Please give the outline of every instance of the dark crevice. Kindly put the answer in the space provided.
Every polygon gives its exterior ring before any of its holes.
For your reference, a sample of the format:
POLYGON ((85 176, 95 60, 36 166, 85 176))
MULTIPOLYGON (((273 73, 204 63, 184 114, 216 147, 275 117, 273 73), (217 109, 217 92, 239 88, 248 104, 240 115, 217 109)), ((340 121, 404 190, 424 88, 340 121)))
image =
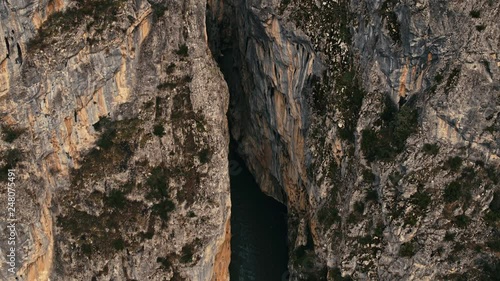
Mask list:
POLYGON ((5 38, 6 47, 7 51, 7 55, 6 58, 9 58, 10 54, 10 47, 9 42, 7 37, 3 37, 5 38))
POLYGON ((23 60, 21 47, 20 47, 19 43, 16 43, 17 48, 18 56, 16 60, 16 63, 22 64, 23 60))

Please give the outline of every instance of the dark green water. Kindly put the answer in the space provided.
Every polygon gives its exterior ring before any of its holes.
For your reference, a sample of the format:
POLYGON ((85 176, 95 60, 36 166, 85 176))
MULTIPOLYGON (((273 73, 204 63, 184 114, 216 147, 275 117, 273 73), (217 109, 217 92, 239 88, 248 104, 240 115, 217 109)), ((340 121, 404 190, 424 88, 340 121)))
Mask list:
POLYGON ((232 213, 231 223, 232 231, 232 238, 231 242, 232 254, 230 268, 230 281, 277 281, 286 280, 287 264, 288 260, 287 247, 286 207, 270 197, 261 192, 254 179, 241 160, 235 153, 231 153, 230 158, 232 213))

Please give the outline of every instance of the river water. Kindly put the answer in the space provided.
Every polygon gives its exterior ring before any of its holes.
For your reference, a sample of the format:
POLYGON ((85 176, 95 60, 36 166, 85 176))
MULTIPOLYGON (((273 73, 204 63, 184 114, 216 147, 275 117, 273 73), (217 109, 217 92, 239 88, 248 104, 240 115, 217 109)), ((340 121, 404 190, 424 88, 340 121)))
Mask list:
POLYGON ((232 215, 231 221, 232 235, 231 245, 232 253, 230 268, 230 281, 283 281, 287 280, 287 264, 288 260, 287 247, 286 207, 270 197, 261 192, 253 177, 239 157, 232 152, 230 156, 232 215))

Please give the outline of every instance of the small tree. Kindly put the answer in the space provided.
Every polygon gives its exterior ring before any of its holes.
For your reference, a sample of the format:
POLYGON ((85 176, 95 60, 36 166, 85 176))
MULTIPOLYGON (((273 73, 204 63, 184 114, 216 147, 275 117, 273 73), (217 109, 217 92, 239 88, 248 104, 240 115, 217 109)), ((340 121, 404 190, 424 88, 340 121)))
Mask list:
POLYGON ((153 134, 161 138, 162 137, 165 135, 165 130, 163 126, 164 125, 159 124, 155 124, 157 125, 154 125, 153 130, 153 134))

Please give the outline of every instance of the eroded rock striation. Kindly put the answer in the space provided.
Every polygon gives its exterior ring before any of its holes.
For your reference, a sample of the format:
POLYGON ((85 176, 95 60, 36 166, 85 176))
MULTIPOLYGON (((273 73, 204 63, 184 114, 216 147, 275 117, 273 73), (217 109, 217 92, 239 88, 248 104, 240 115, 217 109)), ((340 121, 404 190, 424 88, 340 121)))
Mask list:
POLYGON ((358 280, 448 280, 452 279, 495 280, 499 270, 499 157, 500 75, 498 17, 499 5, 493 1, 308 1, 209 1, 209 17, 212 21, 212 38, 218 38, 210 45, 215 56, 231 52, 241 85, 231 90, 230 120, 232 135, 240 144, 240 151, 264 191, 289 207, 290 280, 342 280, 349 277, 358 280))
MULTIPOLYGON (((142 280, 228 280, 228 267, 230 260, 230 204, 227 160, 229 140, 226 116, 229 98, 226 85, 208 49, 205 27, 205 3, 201 1, 178 1, 160 2, 109 0, 57 1, 3 1, 0 5, 0 32, 4 39, 0 47, 0 99, 2 134, 1 148, 2 190, 0 200, 7 203, 6 169, 16 168, 17 246, 16 280, 142 280)), ((15 280, 2 261, 1 280, 15 280)), ((2 260, 6 259, 7 240, 1 240, 2 260)), ((1 208, 2 230, 6 227, 6 208, 1 208)))

